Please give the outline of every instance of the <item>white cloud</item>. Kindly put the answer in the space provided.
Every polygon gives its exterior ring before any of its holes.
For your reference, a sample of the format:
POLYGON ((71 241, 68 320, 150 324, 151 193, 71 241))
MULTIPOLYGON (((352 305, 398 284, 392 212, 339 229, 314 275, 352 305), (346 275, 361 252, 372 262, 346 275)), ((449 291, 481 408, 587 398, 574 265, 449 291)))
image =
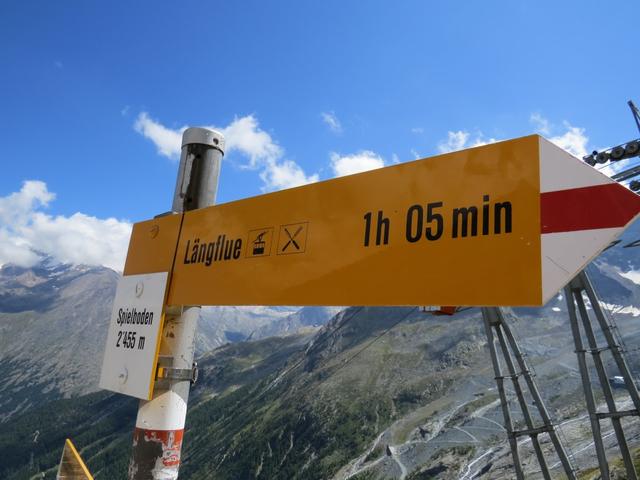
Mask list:
MULTIPOLYGON (((250 161, 241 167, 254 170, 261 170, 260 177, 264 183, 263 190, 269 190, 293 187, 317 181, 317 174, 307 176, 302 168, 292 160, 282 159, 284 151, 273 139, 269 133, 261 129, 257 119, 253 114, 242 117, 237 117, 226 127, 207 126, 219 131, 224 135, 227 155, 236 151, 250 161)), ((172 159, 179 159, 182 134, 186 128, 171 129, 150 118, 146 112, 140 112, 134 126, 136 130, 155 144, 159 154, 172 159)))
POLYGON ((343 129, 341 123, 337 117, 334 112, 321 112, 321 117, 324 122, 329 128, 332 132, 337 133, 342 133, 343 129))
POLYGON ((498 140, 494 138, 485 138, 482 132, 478 132, 473 138, 469 132, 464 130, 457 131, 449 131, 446 140, 440 142, 437 147, 440 153, 447 153, 469 148, 476 147, 497 142, 498 140))
POLYGON ((444 153, 455 151, 463 149, 466 145, 469 138, 469 132, 460 130, 461 131, 448 131, 447 140, 439 143, 438 148, 439 152, 444 153))
POLYGON ((48 191, 46 184, 40 181, 26 181, 19 192, 12 193, 5 197, 0 197, 0 223, 7 225, 19 225, 22 221, 31 212, 41 207, 46 207, 51 201, 55 199, 55 194, 48 191))
POLYGON ((490 144, 495 143, 499 141, 498 139, 492 137, 488 138, 484 138, 481 132, 478 137, 468 146, 471 147, 476 147, 490 144))
POLYGON ((563 134, 551 137, 549 140, 578 158, 582 159, 583 156, 587 155, 587 144, 589 139, 585 134, 585 129, 571 126, 568 122, 564 122, 563 124, 566 130, 563 134))
POLYGON ((50 215, 42 211, 55 198, 55 194, 49 192, 45 182, 30 180, 24 182, 20 191, 0 198, 0 264, 13 263, 23 266, 31 266, 39 260, 42 254, 51 256, 59 262, 79 264, 102 265, 118 270, 123 268, 131 230, 131 223, 113 218, 101 219, 80 213, 76 213, 68 217, 50 215))
POLYGON ((554 125, 547 119, 537 112, 530 116, 530 121, 534 126, 537 132, 548 137, 548 139, 552 142, 580 159, 588 153, 587 147, 589 139, 586 135, 584 128, 576 127, 572 126, 569 122, 564 121, 562 125, 563 132, 558 133, 554 136, 549 136, 554 132, 558 132, 558 127, 554 125))
POLYGON ((155 144, 159 154, 175 160, 179 158, 180 154, 182 134, 187 127, 183 127, 176 130, 168 128, 156 121, 150 118, 146 112, 140 112, 134 125, 136 131, 152 141, 155 144))
POLYGON ((416 160, 420 159, 421 157, 420 153, 415 149, 411 149, 410 152, 411 154, 414 158, 416 160))
MULTIPOLYGON (((582 158, 587 152, 588 137, 584 134, 586 129, 572 126, 569 122, 563 122, 561 130, 555 126, 539 113, 532 113, 529 119, 534 126, 537 132, 548 137, 549 140, 578 158, 582 158), (555 136, 549 136, 553 133, 557 133, 555 136)), ((481 146, 499 141, 494 138, 485 138, 481 131, 474 135, 464 129, 458 131, 449 131, 446 140, 439 143, 437 147, 440 153, 452 152, 466 148, 481 146)))
POLYGON ((227 153, 234 151, 238 151, 250 159, 249 168, 256 168, 260 166, 262 162, 267 162, 272 161, 282 156, 283 151, 275 142, 268 133, 261 129, 257 120, 252 114, 248 116, 237 118, 230 124, 226 127, 221 128, 213 127, 208 127, 221 131, 225 138, 225 142, 227 153))
POLYGON ((424 133, 424 129, 421 127, 413 127, 415 128, 411 128, 411 133, 417 134, 421 134, 424 133))
POLYGON ((548 119, 544 118, 541 114, 536 112, 530 115, 530 121, 535 127, 537 132, 543 135, 550 135, 551 127, 548 119))
POLYGON ((317 174, 307 176, 302 168, 294 161, 285 159, 280 161, 277 160, 269 161, 260 174, 260 177, 264 183, 263 191, 276 190, 295 187, 311 183, 317 182, 319 178, 317 174))
POLYGON ((371 151, 365 150, 354 154, 341 156, 337 153, 333 152, 330 155, 330 163, 335 176, 343 176, 366 171, 383 167, 384 165, 384 160, 377 154, 371 151))

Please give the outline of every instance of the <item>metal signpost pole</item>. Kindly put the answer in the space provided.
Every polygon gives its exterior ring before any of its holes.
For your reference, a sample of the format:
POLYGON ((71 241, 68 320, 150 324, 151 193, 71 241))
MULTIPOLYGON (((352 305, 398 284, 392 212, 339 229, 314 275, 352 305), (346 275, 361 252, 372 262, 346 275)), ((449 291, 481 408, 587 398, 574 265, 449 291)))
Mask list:
MULTIPOLYGON (((129 469, 129 480, 170 480, 177 479, 190 384, 192 378, 195 334, 200 306, 167 307, 160 349, 159 370, 163 372, 155 387, 152 400, 140 402, 133 441, 133 446, 129 469)), ((183 133, 181 157, 171 213, 179 213, 214 205, 222 157, 224 153, 224 137, 216 131, 202 128, 189 128, 183 133)))

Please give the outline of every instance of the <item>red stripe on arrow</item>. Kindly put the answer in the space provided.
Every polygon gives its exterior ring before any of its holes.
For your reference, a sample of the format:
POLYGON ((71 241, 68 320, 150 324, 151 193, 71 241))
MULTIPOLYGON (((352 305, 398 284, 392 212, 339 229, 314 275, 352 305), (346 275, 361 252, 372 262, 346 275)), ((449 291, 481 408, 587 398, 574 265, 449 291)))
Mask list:
POLYGON ((615 182, 611 184, 598 185, 566 190, 541 193, 541 234, 551 233, 622 227, 640 213, 640 196, 615 182))

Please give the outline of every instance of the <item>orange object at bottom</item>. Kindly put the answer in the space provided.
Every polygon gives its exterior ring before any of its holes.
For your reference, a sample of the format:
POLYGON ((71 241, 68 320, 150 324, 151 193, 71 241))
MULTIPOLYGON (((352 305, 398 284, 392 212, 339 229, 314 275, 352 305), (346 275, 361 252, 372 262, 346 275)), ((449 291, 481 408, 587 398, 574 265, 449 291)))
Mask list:
POLYGON ((439 309, 432 312, 433 315, 441 316, 444 315, 453 316, 456 312, 458 307, 452 306, 443 306, 439 308, 439 309))

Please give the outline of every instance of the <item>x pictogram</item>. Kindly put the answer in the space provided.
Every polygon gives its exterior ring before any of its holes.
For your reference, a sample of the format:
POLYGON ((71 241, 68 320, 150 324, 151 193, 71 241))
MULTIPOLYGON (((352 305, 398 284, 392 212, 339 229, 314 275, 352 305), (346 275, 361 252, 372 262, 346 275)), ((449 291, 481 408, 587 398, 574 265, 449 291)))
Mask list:
POLYGON ((303 230, 303 226, 299 226, 298 228, 293 235, 289 232, 289 231, 285 226, 284 230, 289 239, 285 245, 283 246, 282 251, 283 253, 292 243, 296 250, 300 250, 300 246, 296 241, 295 239, 298 234, 303 230))

